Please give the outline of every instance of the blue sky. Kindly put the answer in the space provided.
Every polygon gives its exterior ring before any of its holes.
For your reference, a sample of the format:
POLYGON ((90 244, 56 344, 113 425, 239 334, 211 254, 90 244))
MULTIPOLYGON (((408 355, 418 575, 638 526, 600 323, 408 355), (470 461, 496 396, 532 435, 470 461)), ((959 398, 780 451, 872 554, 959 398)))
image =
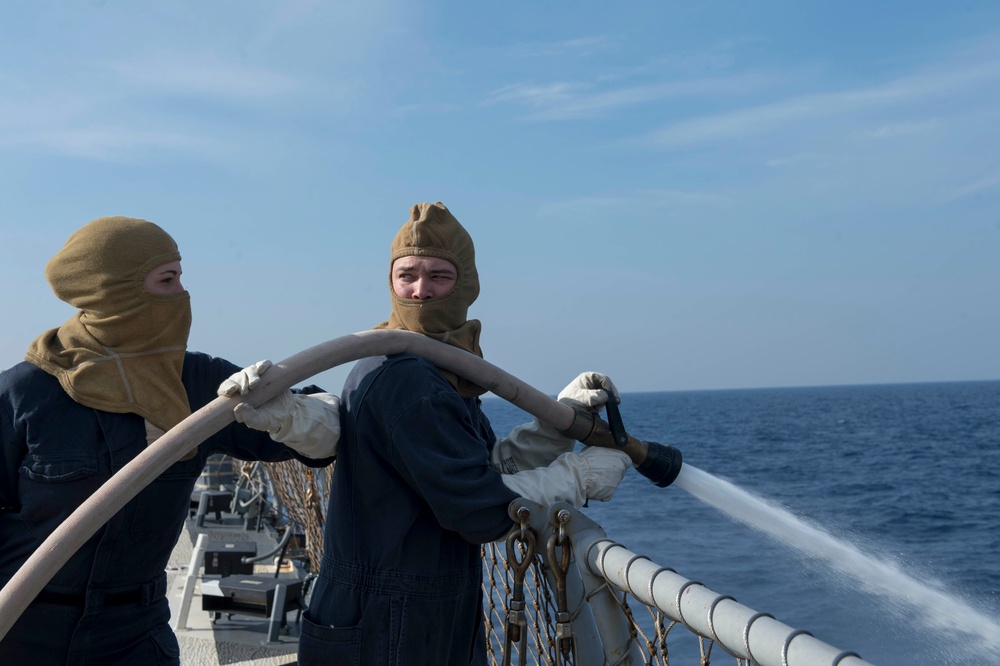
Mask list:
MULTIPOLYGON (((0 264, 5 316, 0 332, 0 369, 17 363, 32 338, 73 315, 45 285, 42 268, 73 230, 95 217, 120 213, 156 221, 178 240, 195 311, 190 346, 243 364, 264 357, 278 360, 319 342, 371 327, 388 316, 388 245, 414 202, 441 200, 461 219, 476 241, 483 290, 471 313, 483 321, 486 359, 552 394, 583 369, 607 372, 624 391, 1000 379, 1000 4, 989 2, 436 3, 368 0, 364 2, 5 2, 0 7, 0 264)), ((320 383, 338 391, 346 368, 322 374, 320 383)))

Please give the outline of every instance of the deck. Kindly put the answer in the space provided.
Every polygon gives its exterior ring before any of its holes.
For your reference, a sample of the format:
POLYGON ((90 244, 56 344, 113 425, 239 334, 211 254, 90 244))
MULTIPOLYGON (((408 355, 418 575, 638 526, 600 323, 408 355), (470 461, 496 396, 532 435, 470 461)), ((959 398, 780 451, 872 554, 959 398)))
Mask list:
MULTIPOLYGON (((287 614, 287 627, 279 630, 277 640, 269 641, 270 618, 236 612, 231 616, 223 612, 213 622, 213 612, 202 610, 202 584, 221 576, 204 576, 204 565, 195 586, 185 627, 177 627, 189 566, 199 534, 205 533, 209 540, 238 543, 249 542, 256 543, 258 555, 272 551, 277 542, 275 535, 266 528, 260 531, 244 529, 244 519, 238 515, 222 512, 220 521, 210 513, 199 528, 196 517, 189 518, 171 557, 167 570, 171 619, 181 650, 181 662, 187 666, 283 666, 297 664, 298 611, 287 614)), ((253 564, 253 575, 274 578, 275 567, 272 561, 253 564)), ((278 575, 281 580, 298 581, 301 577, 286 564, 278 575)))

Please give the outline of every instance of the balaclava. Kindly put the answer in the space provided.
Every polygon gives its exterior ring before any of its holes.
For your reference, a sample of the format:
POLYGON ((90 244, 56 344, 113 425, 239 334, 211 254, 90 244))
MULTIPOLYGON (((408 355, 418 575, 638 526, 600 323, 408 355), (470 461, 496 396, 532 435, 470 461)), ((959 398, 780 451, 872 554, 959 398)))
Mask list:
POLYGON ((74 233, 45 267, 46 278, 58 298, 81 310, 72 319, 34 339, 24 359, 56 377, 66 392, 79 404, 108 412, 137 414, 165 432, 192 413, 181 377, 191 317, 189 292, 157 296, 144 289, 145 276, 155 267, 181 259, 174 240, 157 225, 144 220, 124 217, 103 217, 90 222, 74 233))
MULTIPOLYGON (((468 309, 480 294, 473 241, 468 233, 442 203, 418 203, 411 208, 410 218, 396 234, 391 247, 389 284, 393 310, 388 320, 374 328, 402 329, 423 334, 483 357, 479 343, 481 322, 467 319, 468 309), (392 263, 404 256, 427 256, 445 259, 456 267, 458 275, 454 288, 445 295, 423 301, 401 298, 396 295, 392 285, 392 263)), ((463 397, 474 397, 485 393, 485 389, 442 369, 443 374, 463 397)))

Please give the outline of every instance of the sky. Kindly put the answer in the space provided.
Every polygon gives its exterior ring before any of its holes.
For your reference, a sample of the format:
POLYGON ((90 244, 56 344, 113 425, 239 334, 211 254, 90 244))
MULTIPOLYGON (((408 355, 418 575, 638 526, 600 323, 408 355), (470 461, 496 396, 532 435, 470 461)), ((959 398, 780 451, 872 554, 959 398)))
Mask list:
MULTIPOLYGON (((469 315, 482 320, 484 358, 550 395, 586 369, 608 373, 622 392, 1000 379, 1000 2, 578 2, 262 1, 164 2, 14 0, 0 4, 0 282, 3 286, 0 369, 19 363, 31 339, 74 315, 44 282, 43 266, 76 228, 101 215, 128 215, 154 221, 179 243, 195 316, 189 346, 243 365, 265 357, 277 361, 324 341, 370 328, 389 315, 389 243, 417 201, 442 201, 475 238, 482 293, 469 315)), ((323 372, 315 381, 336 393, 350 365, 323 372)))

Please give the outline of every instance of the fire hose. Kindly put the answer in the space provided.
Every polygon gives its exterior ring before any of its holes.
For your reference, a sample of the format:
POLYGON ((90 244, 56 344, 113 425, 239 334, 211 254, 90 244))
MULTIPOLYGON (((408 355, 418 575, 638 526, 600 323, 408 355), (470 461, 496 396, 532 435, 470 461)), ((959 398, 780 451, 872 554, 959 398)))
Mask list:
POLYGON ((681 454, 673 447, 639 440, 623 432, 613 399, 608 402, 609 424, 589 412, 583 412, 561 403, 475 355, 416 333, 380 330, 361 332, 337 338, 302 351, 275 365, 263 376, 260 384, 246 397, 217 398, 168 431, 107 481, 52 532, 0 591, 0 640, 4 637, 31 601, 81 546, 146 486, 204 440, 234 421, 233 408, 242 401, 257 407, 288 388, 328 369, 369 356, 410 353, 422 356, 435 365, 470 380, 584 444, 618 448, 628 454, 640 472, 658 486, 666 486, 676 478, 681 466, 681 454))

